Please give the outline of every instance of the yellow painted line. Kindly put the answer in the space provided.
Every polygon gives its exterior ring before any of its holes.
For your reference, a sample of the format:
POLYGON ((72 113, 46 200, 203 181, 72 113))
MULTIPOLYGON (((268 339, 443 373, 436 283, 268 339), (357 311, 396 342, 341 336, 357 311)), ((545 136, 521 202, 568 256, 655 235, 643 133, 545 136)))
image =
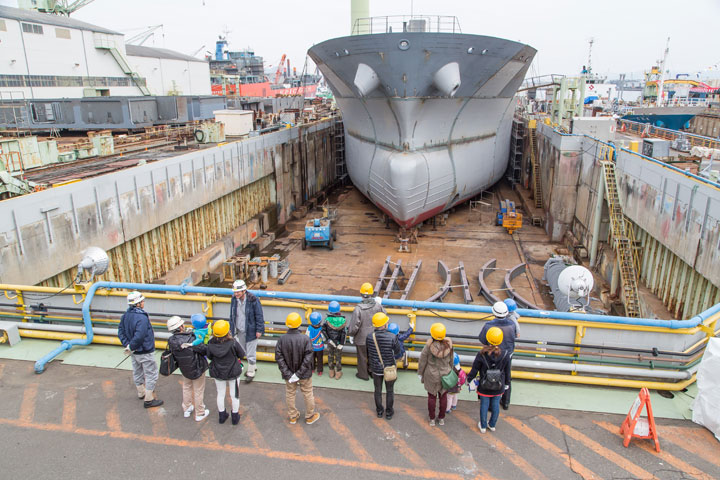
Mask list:
POLYGON ((0 364, 0 379, 2 378, 4 371, 5 364, 0 364))
MULTIPOLYGON (((647 452, 659 458, 686 474, 698 479, 705 480, 713 480, 713 477, 701 471, 692 465, 674 456, 661 448, 660 453, 656 452, 651 439, 638 439, 631 441, 629 447, 636 446, 641 448, 647 452)), ((611 433, 617 436, 620 442, 623 436, 620 435, 618 426, 604 421, 594 421, 594 423, 611 433)))
POLYGON ((667 440, 710 463, 720 467, 720 449, 718 446, 717 439, 708 431, 703 428, 695 428, 668 426, 658 427, 661 442, 667 440))
POLYGON ((106 410, 106 423, 109 430, 115 432, 121 432, 121 425, 118 411, 117 410, 117 404, 115 400, 115 390, 113 381, 103 381, 102 388, 107 401, 105 406, 106 410))
POLYGON ((0 424, 33 430, 62 432, 84 436, 130 440, 147 444, 158 445, 232 453, 278 460, 334 467, 346 467, 352 474, 357 476, 357 470, 400 475, 412 478, 464 480, 462 475, 423 469, 398 467, 313 455, 274 450, 270 451, 259 450, 254 447, 248 447, 226 444, 215 444, 197 441, 113 431, 104 431, 73 427, 57 424, 39 424, 10 419, 0 419, 0 424))
POLYGON ((62 418, 62 424, 68 426, 74 426, 76 419, 76 413, 77 391, 74 387, 67 387, 64 392, 64 396, 62 418))
POLYGON ((161 413, 164 411, 157 408, 151 408, 146 410, 149 418, 152 425, 152 429, 154 436, 165 437, 169 436, 167 426, 164 415, 161 413))
POLYGON ((378 418, 375 412, 371 411, 367 406, 362 406, 361 409, 363 413, 371 418, 375 426, 384 434, 385 438, 390 440, 397 451, 405 457, 410 463, 412 465, 422 468, 428 468, 428 466, 424 459, 409 446, 402 438, 400 433, 396 431, 385 418, 378 418))
POLYGON ((211 426, 210 427, 210 422, 206 421, 204 425, 200 428, 200 434, 203 442, 216 444, 218 443, 214 433, 211 426))
POLYGON ((248 432, 248 435, 252 444, 256 448, 265 450, 269 450, 269 446, 266 442, 263 436, 252 418, 246 411, 242 416, 241 420, 244 427, 248 432))
POLYGON ((529 426, 517 418, 504 415, 503 420, 511 425, 517 430, 529 439, 542 448, 560 460, 573 472, 579 475, 585 480, 601 479, 601 477, 585 467, 579 462, 557 446, 541 435, 529 426))
POLYGON ((457 457, 459 461, 463 463, 465 468, 473 472, 476 472, 484 478, 492 478, 487 472, 480 468, 472 458, 466 454, 470 453, 454 441, 446 434, 442 431, 443 427, 438 426, 432 427, 429 424, 429 418, 422 415, 407 405, 402 405, 403 410, 424 430, 438 441, 444 448, 457 457))
POLYGON ((33 420, 35 412, 35 404, 38 391, 38 383, 32 383, 27 385, 25 389, 24 389, 19 418, 23 421, 30 422, 33 420))
MULTIPOLYGON (((296 424, 294 425, 289 424, 288 416, 286 406, 283 402, 278 401, 275 404, 276 411, 281 415, 287 427, 303 450, 312 453, 312 455, 321 455, 320 451, 317 448, 306 432, 302 429, 305 420, 301 412, 296 424)), ((298 396, 302 398, 302 394, 300 393, 298 388, 299 395, 296 396, 296 402, 298 396)))
POLYGON ((324 417, 329 423, 331 427, 337 434, 341 436, 348 445, 353 454, 361 461, 368 462, 373 462, 373 458, 357 439, 337 416, 319 397, 315 396, 316 411, 318 406, 324 410, 322 413, 324 417))
POLYGON ((527 461, 520 455, 510 448, 489 430, 484 434, 479 433, 477 426, 477 422, 465 413, 457 410, 452 415, 467 426, 470 430, 479 434, 480 438, 493 448, 502 454, 530 478, 537 479, 548 479, 545 475, 527 461))
POLYGON ((571 427, 561 423, 554 416, 546 415, 539 415, 539 417, 555 427, 559 429, 572 438, 581 443, 595 453, 599 455, 640 479, 656 479, 653 475, 622 456, 607 448, 571 427))

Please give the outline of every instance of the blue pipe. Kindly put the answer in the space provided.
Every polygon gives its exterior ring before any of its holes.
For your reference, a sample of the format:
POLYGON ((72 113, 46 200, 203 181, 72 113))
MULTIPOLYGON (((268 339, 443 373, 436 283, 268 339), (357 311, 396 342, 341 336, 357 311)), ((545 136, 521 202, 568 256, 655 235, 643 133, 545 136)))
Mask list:
MULTIPOLYGON (((93 334, 90 312, 90 306, 98 288, 118 288, 131 290, 176 292, 181 294, 192 293, 227 296, 232 296, 232 290, 227 288, 198 287, 183 285, 167 285, 114 282, 96 282, 88 290, 82 308, 83 319, 87 338, 62 341, 60 346, 37 361, 35 365, 35 373, 43 373, 46 364, 64 351, 69 350, 76 345, 88 345, 92 342, 93 334)), ((518 309, 519 313, 525 317, 556 319, 660 327, 675 329, 696 327, 708 318, 720 311, 720 303, 687 320, 638 319, 625 317, 525 309, 518 309)), ((386 306, 413 309, 444 310, 474 313, 493 314, 489 306, 383 299, 382 304, 386 306)), ((343 303, 360 303, 363 298, 354 296, 330 295, 258 290, 250 290, 253 294, 261 298, 323 302, 336 301, 343 303)))

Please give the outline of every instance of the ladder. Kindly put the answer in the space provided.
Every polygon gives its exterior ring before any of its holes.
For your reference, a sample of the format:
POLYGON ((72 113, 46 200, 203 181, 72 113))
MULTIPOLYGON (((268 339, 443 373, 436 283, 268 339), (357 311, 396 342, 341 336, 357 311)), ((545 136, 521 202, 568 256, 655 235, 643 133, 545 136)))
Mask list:
POLYGON ((334 156, 335 164, 335 179, 338 180, 343 181, 347 175, 347 170, 345 160, 345 145, 344 126, 342 118, 336 118, 334 126, 333 137, 334 156))
POLYGON ((536 129, 536 120, 530 120, 528 125, 530 153, 530 159, 532 166, 533 187, 534 199, 536 208, 543 208, 543 202, 542 185, 540 173, 540 166, 538 156, 536 129))
POLYGON ((634 234, 631 224, 623 213, 619 198, 617 187, 617 180, 614 161, 609 160, 601 160, 605 183, 605 192, 609 210, 611 233, 617 256, 627 317, 640 317, 640 306, 638 290, 638 280, 637 276, 639 261, 634 246, 634 234))

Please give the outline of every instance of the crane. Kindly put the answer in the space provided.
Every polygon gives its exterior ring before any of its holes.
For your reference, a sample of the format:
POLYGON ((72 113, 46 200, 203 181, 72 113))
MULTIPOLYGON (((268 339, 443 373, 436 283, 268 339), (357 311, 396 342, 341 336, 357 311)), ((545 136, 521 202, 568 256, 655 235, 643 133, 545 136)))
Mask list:
POLYGON ((127 39, 125 43, 127 44, 140 46, 152 36, 154 35, 156 30, 164 28, 162 24, 158 25, 150 26, 145 29, 139 33, 127 39))
MULTIPOLYGON (((275 74, 274 83, 278 85, 280 75, 286 58, 286 54, 283 54, 279 63, 275 74)), ((288 74, 289 76, 289 71, 288 74)))
POLYGON ((194 52, 189 55, 193 57, 194 57, 207 46, 204 44, 195 51, 194 52))
POLYGON ((39 0, 34 2, 34 6, 30 8, 42 12, 68 16, 83 7, 93 2, 95 0, 39 0))

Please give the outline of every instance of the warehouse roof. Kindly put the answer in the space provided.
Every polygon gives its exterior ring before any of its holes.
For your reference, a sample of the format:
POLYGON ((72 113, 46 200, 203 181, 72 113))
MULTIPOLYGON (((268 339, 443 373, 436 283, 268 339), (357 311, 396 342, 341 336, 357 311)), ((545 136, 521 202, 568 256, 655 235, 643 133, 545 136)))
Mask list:
POLYGON ((126 52, 128 56, 146 57, 177 60, 206 63, 205 60, 199 59, 195 57, 171 50, 159 48, 140 46, 128 44, 126 46, 126 52))
POLYGON ((22 22, 27 22, 51 25, 74 29, 117 35, 122 35, 121 33, 64 16, 46 13, 41 13, 36 11, 4 6, 0 6, 0 18, 14 20, 22 22))

